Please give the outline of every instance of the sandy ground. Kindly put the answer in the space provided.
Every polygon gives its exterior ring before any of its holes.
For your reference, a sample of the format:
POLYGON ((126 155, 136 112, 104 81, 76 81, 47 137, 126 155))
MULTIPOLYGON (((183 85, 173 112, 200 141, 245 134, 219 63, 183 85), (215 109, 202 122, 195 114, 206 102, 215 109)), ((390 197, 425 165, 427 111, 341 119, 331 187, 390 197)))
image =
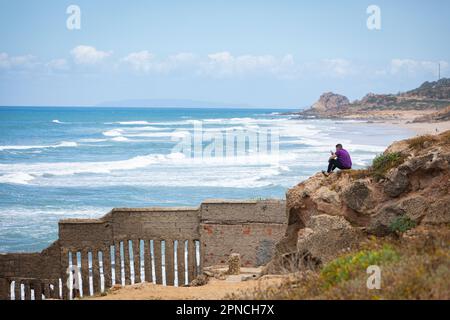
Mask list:
POLYGON ((384 110, 382 111, 378 111, 366 112, 360 115, 356 114, 344 117, 348 119, 363 119, 368 120, 374 123, 382 123, 382 124, 398 126, 411 130, 417 135, 430 134, 438 134, 448 130, 450 130, 450 121, 418 123, 412 123, 413 119, 434 113, 434 110, 424 110, 418 111, 410 110, 402 111, 384 110))
POLYGON ((409 123, 406 121, 402 121, 398 122, 392 121, 394 122, 387 122, 385 123, 394 125, 397 124, 405 128, 409 129, 413 131, 418 135, 429 134, 438 134, 448 130, 450 130, 450 121, 439 122, 431 123, 409 123))
POLYGON ((144 283, 123 287, 117 290, 112 290, 105 296, 88 298, 98 300, 208 300, 225 299, 227 295, 234 294, 238 294, 241 292, 250 292, 258 288, 262 290, 270 286, 280 284, 285 277, 283 276, 266 276, 256 280, 250 280, 238 282, 232 279, 223 280, 219 280, 212 278, 206 285, 195 287, 178 287, 158 285, 148 283, 144 283))

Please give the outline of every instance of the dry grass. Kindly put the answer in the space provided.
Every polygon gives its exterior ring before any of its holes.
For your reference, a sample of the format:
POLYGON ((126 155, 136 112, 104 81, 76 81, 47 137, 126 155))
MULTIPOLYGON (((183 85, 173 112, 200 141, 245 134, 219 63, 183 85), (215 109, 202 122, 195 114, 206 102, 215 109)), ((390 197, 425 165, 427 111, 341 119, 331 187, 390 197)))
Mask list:
POLYGON ((228 298, 237 299, 286 299, 290 300, 305 299, 439 299, 446 300, 450 299, 450 226, 427 230, 412 230, 414 237, 405 237, 398 239, 383 239, 374 238, 363 244, 359 250, 341 256, 327 264, 319 271, 304 271, 294 274, 280 285, 239 295, 233 295, 228 298), (373 264, 381 266, 381 289, 369 290, 366 286, 367 277, 366 266, 373 264))
POLYGON ((450 144, 450 130, 445 132, 440 135, 441 143, 444 144, 450 144))
POLYGON ((352 169, 350 170, 345 170, 345 174, 346 174, 353 180, 363 179, 372 175, 370 169, 364 169, 356 170, 352 169))
POLYGON ((409 147, 414 150, 419 150, 427 147, 427 144, 433 143, 439 140, 440 139, 436 136, 432 135, 423 135, 413 138, 407 140, 409 147))

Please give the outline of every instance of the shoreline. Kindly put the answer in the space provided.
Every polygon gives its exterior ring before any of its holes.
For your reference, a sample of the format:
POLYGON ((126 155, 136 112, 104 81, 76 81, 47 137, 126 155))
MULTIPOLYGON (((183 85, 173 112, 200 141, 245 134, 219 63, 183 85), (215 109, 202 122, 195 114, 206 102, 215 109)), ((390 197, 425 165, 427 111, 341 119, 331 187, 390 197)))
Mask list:
POLYGON ((418 135, 423 135, 430 134, 434 135, 439 134, 445 131, 450 130, 450 121, 434 122, 427 122, 413 123, 406 120, 400 121, 387 121, 384 123, 391 125, 397 125, 404 128, 408 129, 414 132, 418 135))
MULTIPOLYGON (((379 110, 377 111, 370 111, 363 114, 365 115, 355 114, 340 115, 330 117, 318 115, 310 119, 330 119, 338 121, 353 120, 357 120, 362 121, 368 124, 377 124, 393 126, 398 126, 411 131, 418 135, 432 134, 433 135, 441 133, 450 129, 450 120, 444 121, 433 121, 413 122, 415 119, 435 113, 435 110, 379 110)), ((296 113, 291 116, 300 116, 296 113)), ((309 118, 305 118, 306 121, 309 118)))

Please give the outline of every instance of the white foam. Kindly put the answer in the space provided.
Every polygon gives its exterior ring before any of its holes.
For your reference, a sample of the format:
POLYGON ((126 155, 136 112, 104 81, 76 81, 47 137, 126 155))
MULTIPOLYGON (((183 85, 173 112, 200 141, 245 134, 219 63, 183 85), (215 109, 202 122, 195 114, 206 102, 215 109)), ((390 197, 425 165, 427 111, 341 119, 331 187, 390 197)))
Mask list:
MULTIPOLYGON (((82 173, 109 173, 118 170, 129 170, 146 167, 152 164, 160 162, 166 156, 160 155, 147 155, 145 156, 138 156, 125 160, 97 162, 62 162, 50 163, 14 164, 0 164, 0 173, 4 173, 3 177, 12 177, 12 172, 18 172, 29 175, 34 179, 35 177, 50 176, 55 176, 70 175, 82 173)), ((31 178, 26 181, 33 180, 31 178)))
POLYGON ((61 142, 61 143, 55 146, 50 146, 53 147, 57 148, 60 147, 76 147, 79 145, 75 142, 61 142))
POLYGON ((124 142, 129 141, 129 139, 125 137, 119 136, 117 137, 115 137, 110 140, 112 140, 118 142, 124 142))
MULTIPOLYGON (((148 167, 152 165, 162 165, 166 167, 165 174, 167 177, 168 172, 173 172, 176 176, 176 170, 172 166, 177 166, 185 168, 192 166, 197 168, 203 170, 208 166, 219 166, 218 171, 235 166, 239 167, 247 165, 258 165, 276 164, 280 161, 291 161, 296 158, 296 154, 287 152, 280 154, 254 154, 230 157, 203 157, 191 158, 182 153, 175 152, 167 155, 161 154, 153 154, 138 156, 126 160, 110 161, 88 162, 82 162, 30 163, 0 164, 0 174, 2 174, 4 183, 14 183, 18 181, 27 182, 27 183, 36 178, 50 179, 54 176, 61 176, 79 174, 108 174, 114 171, 134 170, 148 167), (20 172, 23 175, 15 176, 11 175, 16 172, 20 172)), ((270 171, 269 174, 274 175, 279 173, 281 167, 273 167, 276 171, 270 171)), ((195 180, 195 176, 190 178, 195 180)), ((252 173, 253 169, 248 172, 252 173)))
POLYGON ((108 141, 107 139, 82 139, 78 141, 82 142, 91 143, 101 142, 108 141))
POLYGON ((102 133, 105 136, 110 136, 114 137, 117 136, 121 136, 123 132, 123 130, 121 129, 111 129, 113 130, 109 130, 102 133))
POLYGON ((121 122, 114 122, 114 124, 127 125, 146 125, 151 124, 147 121, 123 121, 121 122))
POLYGON ((57 119, 53 120, 52 119, 52 123, 61 124, 69 124, 69 122, 63 122, 57 119))
POLYGON ((187 131, 174 131, 172 132, 161 132, 141 133, 127 133, 123 134, 124 136, 129 137, 154 137, 159 138, 164 137, 168 137, 172 138, 173 137, 178 138, 182 138, 191 134, 187 131))
POLYGON ((124 129, 120 129, 123 131, 131 132, 138 131, 157 131, 170 130, 170 128, 162 128, 149 126, 146 126, 142 127, 132 127, 124 129))
POLYGON ((64 141, 56 145, 44 145, 24 146, 0 146, 0 151, 7 150, 19 150, 38 149, 52 148, 69 147, 75 147, 79 145, 75 142, 66 142, 64 141))
POLYGON ((28 182, 34 180, 32 179, 36 178, 29 174, 21 172, 17 172, 19 173, 13 173, 2 175, 0 177, 0 183, 13 184, 28 184, 28 182))

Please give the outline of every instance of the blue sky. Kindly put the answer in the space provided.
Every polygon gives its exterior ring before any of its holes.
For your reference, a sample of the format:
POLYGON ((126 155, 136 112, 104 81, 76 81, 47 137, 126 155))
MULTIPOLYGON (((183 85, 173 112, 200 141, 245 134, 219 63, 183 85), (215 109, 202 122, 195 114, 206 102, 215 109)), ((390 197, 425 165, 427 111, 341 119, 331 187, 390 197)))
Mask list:
POLYGON ((369 92, 383 93, 403 91, 416 87, 425 80, 435 80, 437 76, 437 63, 441 62, 441 74, 450 78, 450 2, 445 0, 425 1, 363 1, 263 1, 185 1, 92 0, 52 1, 0 0, 0 105, 94 105, 106 101, 136 99, 188 99, 266 107, 304 107, 310 105, 325 91, 335 91, 356 100, 369 92), (81 10, 81 30, 70 30, 66 28, 67 6, 78 5, 81 10), (369 16, 366 11, 368 5, 378 5, 381 13, 381 30, 369 30, 365 22, 369 16))

